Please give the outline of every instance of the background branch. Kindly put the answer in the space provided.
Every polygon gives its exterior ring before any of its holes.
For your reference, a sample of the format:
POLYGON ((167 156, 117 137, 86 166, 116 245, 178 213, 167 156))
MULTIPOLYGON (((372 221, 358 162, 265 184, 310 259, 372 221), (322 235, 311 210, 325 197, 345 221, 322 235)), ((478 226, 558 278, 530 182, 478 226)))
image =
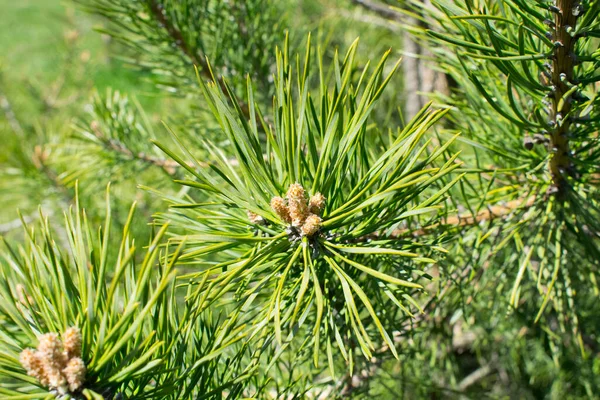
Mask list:
POLYGON ((384 18, 391 20, 398 21, 402 19, 403 15, 392 8, 392 6, 372 0, 351 0, 356 4, 361 6, 368 10, 377 14, 384 18))

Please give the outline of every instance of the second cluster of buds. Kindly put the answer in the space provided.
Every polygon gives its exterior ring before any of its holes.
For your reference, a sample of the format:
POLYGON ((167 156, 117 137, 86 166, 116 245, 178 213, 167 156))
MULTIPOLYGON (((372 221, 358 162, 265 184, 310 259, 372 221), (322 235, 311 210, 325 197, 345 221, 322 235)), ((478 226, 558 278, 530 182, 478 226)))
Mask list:
POLYGON ((273 197, 270 204, 272 208, 281 220, 300 230, 302 236, 310 237, 319 231, 322 221, 320 216, 325 206, 325 198, 321 193, 317 193, 308 200, 305 190, 301 184, 293 183, 288 190, 285 199, 281 197, 273 197))
POLYGON ((37 379, 41 385, 57 391, 61 395, 69 392, 73 393, 81 389, 85 378, 86 368, 81 356, 81 334, 78 328, 70 327, 62 334, 62 341, 56 333, 48 333, 40 336, 37 349, 24 349, 20 355, 20 362, 29 375, 37 379))

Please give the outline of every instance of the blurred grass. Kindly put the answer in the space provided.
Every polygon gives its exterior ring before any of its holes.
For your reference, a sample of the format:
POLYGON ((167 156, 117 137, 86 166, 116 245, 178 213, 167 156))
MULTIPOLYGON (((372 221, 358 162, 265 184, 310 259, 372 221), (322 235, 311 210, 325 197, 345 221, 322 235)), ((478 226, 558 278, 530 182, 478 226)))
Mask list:
POLYGON ((45 84, 49 83, 63 72, 67 62, 85 64, 85 80, 88 84, 92 83, 101 91, 109 86, 125 92, 145 92, 150 95, 141 99, 145 106, 152 107, 156 102, 152 97, 156 92, 154 86, 145 80, 142 74, 129 68, 112 56, 115 45, 92 28, 101 25, 102 21, 82 12, 71 2, 55 0, 2 0, 2 17, 0 21, 0 46, 3 50, 0 56, 0 66, 10 82, 28 80, 45 84), (66 59, 73 41, 73 60, 66 59))

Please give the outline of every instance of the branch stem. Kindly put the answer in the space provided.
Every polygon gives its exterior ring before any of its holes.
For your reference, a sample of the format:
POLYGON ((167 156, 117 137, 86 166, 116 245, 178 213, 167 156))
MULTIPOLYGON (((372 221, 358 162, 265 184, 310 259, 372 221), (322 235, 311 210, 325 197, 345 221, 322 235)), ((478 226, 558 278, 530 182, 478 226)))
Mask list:
MULTIPOLYGON (((181 51, 198 69, 200 74, 205 78, 211 80, 213 79, 210 71, 210 67, 207 60, 190 47, 183 34, 172 22, 166 14, 164 6, 156 0, 150 0, 149 5, 150 11, 159 23, 167 32, 175 44, 181 51)), ((219 86, 223 92, 232 102, 237 101, 246 118, 250 118, 249 106, 245 103, 230 97, 224 81, 222 77, 215 77, 219 86)), ((256 117, 257 126, 261 127, 262 125, 258 117, 256 117)))
MULTIPOLYGON (((405 238, 410 236, 417 237, 438 231, 441 226, 456 227, 473 226, 485 221, 490 221, 496 219, 501 219, 507 217, 518 209, 527 209, 531 207, 535 204, 536 196, 531 196, 527 198, 523 198, 511 201, 504 204, 499 204, 492 206, 480 211, 475 215, 469 213, 462 215, 454 215, 444 218, 438 223, 423 227, 417 230, 412 230, 408 228, 401 228, 394 230, 389 237, 396 238, 405 238)), ((370 235, 369 238, 371 238, 378 235, 370 235)))
POLYGON ((550 110, 550 119, 553 125, 549 145, 553 155, 550 161, 550 169, 555 188, 559 194, 563 194, 568 186, 567 175, 573 172, 573 167, 570 157, 569 139, 571 123, 569 114, 572 108, 571 101, 571 96, 568 92, 573 86, 573 77, 575 62, 575 46, 577 39, 569 33, 574 30, 578 19, 578 13, 573 12, 578 3, 574 0, 556 0, 557 11, 555 13, 555 47, 552 70, 552 83, 554 91, 552 95, 552 106, 550 110))
POLYGON ((373 0, 351 0, 355 3, 370 11, 375 13, 384 18, 388 20, 396 21, 400 21, 402 18, 402 14, 394 10, 390 5, 373 0))

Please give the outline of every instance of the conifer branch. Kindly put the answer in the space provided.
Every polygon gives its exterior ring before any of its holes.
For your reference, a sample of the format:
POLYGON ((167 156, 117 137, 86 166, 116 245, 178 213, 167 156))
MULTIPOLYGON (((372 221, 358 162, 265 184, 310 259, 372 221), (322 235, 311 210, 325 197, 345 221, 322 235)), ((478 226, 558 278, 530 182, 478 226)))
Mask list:
MULTIPOLYGON (((206 59, 196 53, 189 45, 183 35, 172 23, 167 16, 164 10, 164 7, 155 0, 150 0, 150 10, 161 26, 163 26, 171 38, 173 43, 178 47, 187 58, 196 66, 198 71, 205 79, 212 80, 211 69, 206 59)), ((237 101, 237 102, 248 119, 250 117, 249 108, 246 103, 231 98, 227 89, 225 82, 221 76, 217 80, 221 89, 226 95, 230 101, 237 101)), ((257 126, 262 127, 262 126, 258 117, 256 117, 257 126)))
POLYGON ((208 65, 205 59, 199 57, 197 53, 192 50, 182 34, 172 23, 167 16, 162 5, 155 0, 151 0, 149 3, 149 7, 154 17, 167 32, 171 38, 173 43, 181 50, 183 54, 189 58, 192 63, 201 68, 203 74, 205 74, 207 78, 211 78, 208 74, 208 65))
POLYGON ((124 143, 117 139, 113 138, 107 138, 102 132, 98 124, 93 122, 90 125, 91 130, 95 137, 102 143, 106 150, 113 151, 129 160, 135 161, 135 160, 161 168, 164 172, 170 176, 176 175, 179 164, 171 160, 166 159, 153 156, 143 152, 135 152, 129 149, 124 143))
MULTIPOLYGON (((511 201, 504 204, 499 204, 492 206, 480 211, 475 215, 469 213, 461 215, 453 215, 445 217, 438 223, 434 224, 415 230, 407 228, 400 228, 393 231, 388 237, 395 238, 418 237, 440 231, 438 230, 445 226, 451 228, 473 226, 477 225, 483 222, 487 222, 498 219, 502 219, 507 217, 516 211, 522 209, 527 209, 535 205, 536 196, 531 196, 527 198, 523 198, 511 201)), ((363 240, 373 239, 381 236, 376 234, 367 236, 363 240)))
POLYGON ((361 6, 366 9, 379 15, 384 18, 390 20, 399 21, 403 18, 402 14, 396 11, 389 5, 380 3, 380 2, 372 0, 351 0, 356 4, 361 6))
POLYGON ((571 158, 569 140, 571 121, 572 98, 574 83, 574 67, 576 62, 575 47, 577 39, 571 35, 577 23, 579 13, 575 11, 578 2, 574 0, 558 0, 554 12, 554 35, 554 41, 555 45, 551 75, 553 90, 552 97, 552 104, 550 112, 550 119, 552 128, 549 146, 553 155, 550 161, 550 169, 555 188, 563 195, 567 185, 566 175, 575 175, 571 158))

